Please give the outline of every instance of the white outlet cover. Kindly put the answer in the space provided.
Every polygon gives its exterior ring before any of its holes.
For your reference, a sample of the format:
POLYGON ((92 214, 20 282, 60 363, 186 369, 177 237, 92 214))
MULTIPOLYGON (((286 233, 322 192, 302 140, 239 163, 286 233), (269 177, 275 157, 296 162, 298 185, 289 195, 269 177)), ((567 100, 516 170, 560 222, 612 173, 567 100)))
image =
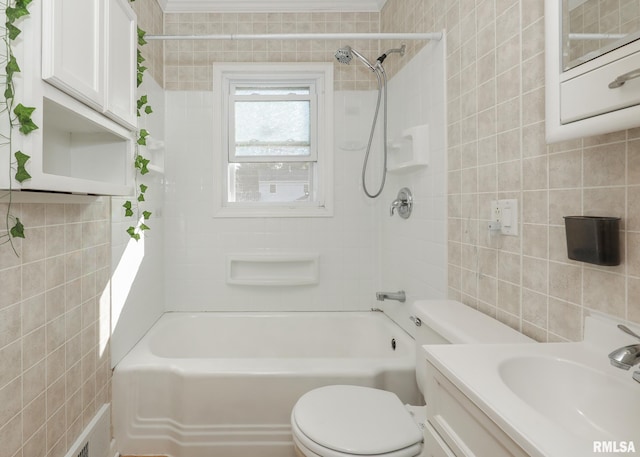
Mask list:
POLYGON ((518 224, 519 220, 518 203, 517 199, 505 199, 501 200, 491 200, 491 208, 490 219, 491 223, 495 222, 499 224, 501 234, 511 236, 518 236, 518 224))
POLYGON ((518 236, 518 226, 519 220, 518 203, 517 199, 504 199, 502 200, 498 200, 498 207, 501 214, 501 232, 503 235, 514 236, 518 236))

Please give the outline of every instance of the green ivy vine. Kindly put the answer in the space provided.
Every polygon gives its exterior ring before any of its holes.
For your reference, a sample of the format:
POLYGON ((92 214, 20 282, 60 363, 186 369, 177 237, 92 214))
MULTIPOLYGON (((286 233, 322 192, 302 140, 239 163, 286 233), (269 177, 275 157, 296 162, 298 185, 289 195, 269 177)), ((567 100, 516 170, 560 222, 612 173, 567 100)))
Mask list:
POLYGON ((9 200, 5 217, 6 232, 0 236, 0 244, 9 243, 17 256, 18 254, 13 242, 13 238, 25 238, 23 225, 18 217, 14 217, 11 213, 12 203, 12 187, 13 179, 21 183, 32 178, 25 168, 30 156, 20 151, 13 151, 13 131, 16 126, 21 134, 26 135, 39 128, 31 119, 36 107, 25 106, 21 103, 16 104, 15 95, 14 76, 21 71, 13 52, 13 43, 21 33, 18 23, 20 19, 30 15, 28 7, 32 0, 10 0, 0 5, 4 10, 6 19, 3 38, 5 49, 4 61, 5 67, 5 88, 2 99, 0 99, 0 112, 6 115, 7 123, 7 135, 1 134, 2 140, 0 144, 8 148, 10 161, 9 168, 11 174, 15 171, 14 176, 9 178, 9 200))
MULTIPOLYGON (((145 194, 148 188, 145 184, 138 184, 138 175, 143 176, 149 172, 148 166, 151 161, 141 154, 141 148, 147 145, 147 139, 149 132, 145 129, 139 129, 137 133, 137 140, 135 146, 134 160, 135 176, 135 197, 134 202, 128 200, 122 205, 125 212, 125 217, 136 217, 137 224, 129 226, 126 231, 132 239, 138 241, 141 237, 141 233, 151 228, 145 223, 153 214, 149 211, 143 210, 141 205, 145 200, 145 194)), ((147 44, 147 41, 144 39, 146 32, 138 27, 137 35, 138 39, 137 62, 137 88, 143 83, 144 72, 148 69, 143 65, 146 59, 142 56, 141 47, 147 44)), ((141 117, 143 113, 147 115, 153 112, 152 108, 148 103, 148 99, 147 95, 142 95, 137 101, 137 116, 141 117)))

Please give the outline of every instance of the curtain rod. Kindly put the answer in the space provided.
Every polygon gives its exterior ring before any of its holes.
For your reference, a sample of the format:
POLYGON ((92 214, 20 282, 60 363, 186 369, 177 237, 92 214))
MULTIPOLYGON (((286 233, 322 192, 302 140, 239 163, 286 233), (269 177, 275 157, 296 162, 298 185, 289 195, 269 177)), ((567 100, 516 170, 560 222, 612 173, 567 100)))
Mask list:
POLYGON ((369 40, 382 39, 405 40, 434 40, 438 41, 442 39, 442 32, 435 32, 431 33, 320 33, 298 34, 226 34, 204 35, 145 35, 144 40, 369 40))

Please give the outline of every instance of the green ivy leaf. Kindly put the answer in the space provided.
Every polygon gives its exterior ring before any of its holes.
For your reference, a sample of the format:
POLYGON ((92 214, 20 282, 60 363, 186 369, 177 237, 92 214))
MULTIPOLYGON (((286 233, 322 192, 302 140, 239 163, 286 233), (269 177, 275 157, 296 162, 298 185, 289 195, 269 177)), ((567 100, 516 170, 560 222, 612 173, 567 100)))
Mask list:
POLYGON ((139 194, 137 198, 138 201, 141 202, 145 201, 145 199, 144 194, 139 194))
POLYGON ((148 220, 152 214, 152 212, 148 211, 143 211, 143 216, 144 220, 148 220))
POLYGON ((35 107, 26 107, 19 103, 14 109, 14 113, 16 115, 21 126, 19 131, 26 135, 35 130, 39 127, 31 120, 31 115, 35 109, 35 107))
POLYGON ((11 96, 6 98, 13 98, 13 78, 14 74, 21 71, 16 60, 15 55, 11 54, 8 59, 6 66, 5 65, 6 85, 5 94, 9 94, 11 96))
POLYGON ((141 167, 139 168, 141 176, 146 174, 149 173, 148 165, 150 161, 148 159, 144 159, 141 164, 141 167))
POLYGON ((153 111, 151 106, 147 105, 144 110, 146 114, 151 114, 153 111))
POLYGON ((150 226, 149 228, 146 224, 142 223, 141 223, 139 227, 139 228, 141 231, 150 230, 150 226))
POLYGON ((132 210, 132 205, 131 201, 127 201, 122 205, 125 209, 125 217, 130 217, 134 215, 134 213, 132 210))
POLYGON ((24 227, 19 218, 16 218, 16 220, 15 224, 10 230, 10 235, 15 238, 25 238, 24 231, 24 227))
POLYGON ((147 165, 150 161, 142 156, 143 155, 138 154, 135 159, 134 166, 136 168, 140 170, 147 165))
POLYGON ((137 101, 137 108, 140 109, 145 105, 148 103, 148 99, 147 95, 142 95, 137 101))
POLYGON ((14 98, 13 85, 13 83, 12 82, 8 82, 5 89, 4 94, 5 99, 10 99, 14 98))
POLYGON ((31 176, 26 170, 25 166, 26 162, 30 159, 30 156, 25 154, 20 151, 16 151, 14 155, 17 161, 17 171, 15 175, 16 180, 21 183, 26 180, 31 178, 31 176))
POLYGON ((14 23, 18 19, 29 14, 29 12, 24 2, 16 2, 16 7, 6 7, 5 12, 8 23, 14 23))
POLYGON ((26 107, 22 104, 18 104, 14 109, 14 113, 20 118, 30 118, 31 115, 35 109, 35 107, 26 107))
POLYGON ((140 184, 140 191, 141 193, 145 193, 148 188, 149 187, 144 184, 140 184))
POLYGON ((14 55, 12 54, 11 54, 5 68, 6 73, 8 77, 11 77, 14 73, 19 72, 20 72, 20 69, 16 59, 14 55))
POLYGON ((138 39, 138 44, 139 46, 143 46, 147 44, 147 42, 144 38, 145 34, 146 36, 146 31, 145 31, 139 27, 138 27, 137 31, 138 39))
POLYGON ((149 132, 145 129, 141 129, 139 132, 139 137, 137 143, 140 145, 146 145, 146 139, 149 135, 149 132))
POLYGON ((141 50, 139 48, 137 51, 137 63, 140 64, 144 62, 146 60, 142 54, 141 50))
POLYGON ((14 40, 18 37, 21 32, 21 30, 17 27, 11 23, 7 21, 5 25, 6 29, 7 29, 9 38, 10 40, 14 40))
POLYGON ((136 240, 136 241, 140 240, 140 235, 135 231, 135 227, 131 226, 125 231, 130 235, 131 239, 132 238, 136 240))

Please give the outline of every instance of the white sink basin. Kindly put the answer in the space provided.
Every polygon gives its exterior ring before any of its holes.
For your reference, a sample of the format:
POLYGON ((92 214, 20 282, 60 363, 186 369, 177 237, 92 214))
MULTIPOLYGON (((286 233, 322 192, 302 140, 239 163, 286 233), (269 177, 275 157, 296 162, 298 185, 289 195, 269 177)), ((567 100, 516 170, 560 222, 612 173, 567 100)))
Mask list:
POLYGON ((625 371, 610 365, 608 354, 615 349, 635 342, 616 328, 615 322, 589 315, 585 323, 585 341, 577 343, 553 343, 440 345, 424 346, 424 353, 428 361, 445 376, 531 457, 598 457, 594 444, 599 442, 640 444, 640 384, 632 379, 632 371, 625 371))
POLYGON ((501 362, 498 368, 500 378, 512 392, 531 407, 560 426, 576 434, 590 438, 597 437, 613 439, 620 436, 633 437, 639 434, 636 423, 620 421, 621 417, 634 417, 640 410, 640 386, 633 386, 603 372, 570 360, 552 357, 538 356, 523 356, 508 359, 501 362))

